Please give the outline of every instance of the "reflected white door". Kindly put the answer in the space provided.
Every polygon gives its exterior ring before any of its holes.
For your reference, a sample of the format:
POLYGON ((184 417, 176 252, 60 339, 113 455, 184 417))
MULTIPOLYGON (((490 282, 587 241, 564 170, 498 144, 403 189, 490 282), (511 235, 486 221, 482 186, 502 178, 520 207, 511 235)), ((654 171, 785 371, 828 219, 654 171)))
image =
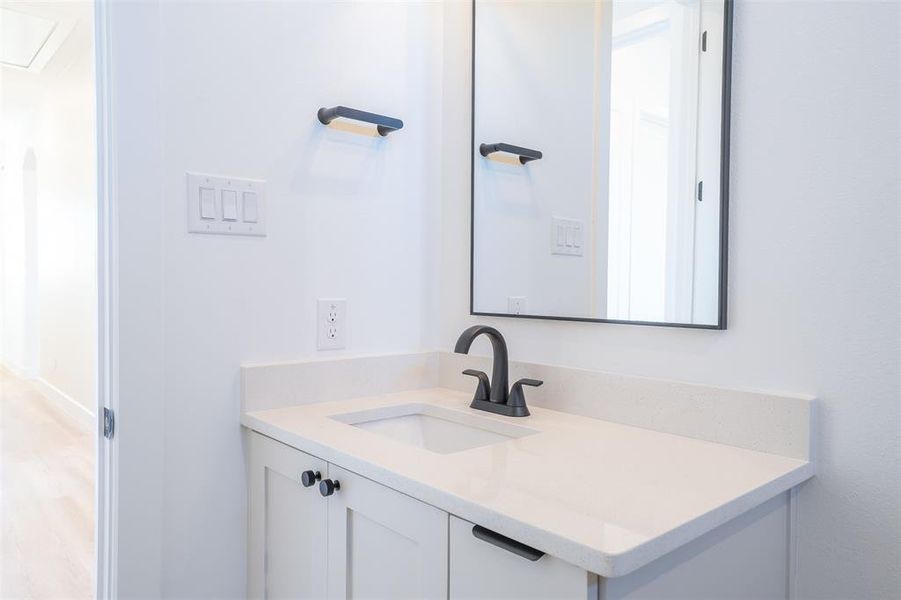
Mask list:
POLYGON ((666 1, 644 4, 617 2, 613 4, 613 44, 611 64, 611 105, 608 270, 608 318, 658 322, 691 320, 695 188, 698 30, 699 4, 666 1))

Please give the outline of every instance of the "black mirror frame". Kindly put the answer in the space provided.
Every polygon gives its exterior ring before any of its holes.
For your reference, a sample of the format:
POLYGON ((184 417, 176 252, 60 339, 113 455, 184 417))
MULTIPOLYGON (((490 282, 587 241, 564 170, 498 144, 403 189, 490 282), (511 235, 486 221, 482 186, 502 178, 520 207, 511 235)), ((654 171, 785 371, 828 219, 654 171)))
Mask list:
POLYGON ((474 306, 474 269, 475 165, 479 152, 475 137, 476 21, 476 0, 472 0, 471 78, 471 150, 470 197, 470 315, 479 316, 547 320, 638 325, 716 330, 727 329, 728 265, 728 220, 731 89, 733 0, 724 0, 723 55, 722 72, 723 76, 721 123, 720 230, 720 250, 718 298, 718 316, 716 324, 704 324, 640 321, 540 315, 514 315, 503 313, 477 312, 474 306))

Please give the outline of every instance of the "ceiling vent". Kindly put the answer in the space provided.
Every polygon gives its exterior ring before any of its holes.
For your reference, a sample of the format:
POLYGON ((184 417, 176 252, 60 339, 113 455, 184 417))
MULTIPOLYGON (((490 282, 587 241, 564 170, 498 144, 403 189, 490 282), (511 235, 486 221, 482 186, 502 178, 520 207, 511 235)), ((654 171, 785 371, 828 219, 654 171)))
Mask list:
POLYGON ((70 19, 57 20, 53 18, 11 10, 7 8, 0 8, 0 64, 18 69, 40 72, 62 44, 74 26, 74 21, 70 19))

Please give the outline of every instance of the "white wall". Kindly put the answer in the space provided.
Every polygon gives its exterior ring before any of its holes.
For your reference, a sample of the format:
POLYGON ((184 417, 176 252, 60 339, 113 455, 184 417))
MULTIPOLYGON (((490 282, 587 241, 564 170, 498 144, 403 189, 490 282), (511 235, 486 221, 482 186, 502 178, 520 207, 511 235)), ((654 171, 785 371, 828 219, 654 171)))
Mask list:
POLYGON ((98 2, 97 25, 107 49, 108 63, 98 78, 104 96, 97 99, 107 106, 108 119, 98 124, 111 155, 111 182, 102 189, 112 205, 113 228, 111 276, 114 280, 110 300, 112 316, 112 403, 116 411, 116 435, 112 444, 110 465, 115 493, 111 498, 115 549, 112 579, 119 598, 161 598, 162 589, 162 541, 165 441, 164 363, 162 304, 163 289, 162 236, 163 227, 160 188, 161 167, 160 52, 159 10, 157 2, 98 2))
MULTIPOLYGON (((395 3, 147 3, 111 6, 113 116, 119 228, 119 437, 117 452, 120 486, 119 590, 122 597, 238 597, 244 595, 244 478, 239 425, 238 364, 315 356, 315 297, 342 296, 349 298, 350 354, 451 347, 461 328, 476 321, 468 315, 469 131, 469 5, 449 2, 443 30, 439 5, 395 3), (184 177, 186 169, 268 179, 271 220, 268 238, 256 240, 185 234, 184 177), (338 103, 395 113, 407 127, 383 141, 320 127, 314 109, 338 103)), ((505 331, 514 358, 741 387, 816 394, 822 401, 821 473, 801 491, 798 598, 881 598, 897 596, 899 555, 898 372, 898 86, 897 6, 889 4, 789 3, 739 3, 736 16, 731 248, 730 329, 724 332, 485 318, 505 331)))
POLYGON ((2 361, 26 374, 40 378, 93 413, 95 401, 96 293, 96 175, 94 119, 93 26, 91 3, 77 2, 64 5, 45 3, 39 9, 53 16, 77 19, 75 27, 42 72, 29 72, 2 67, 3 175, 2 218, 3 299, 2 361))
MULTIPOLYGON (((592 316, 593 213, 606 210, 606 199, 594 207, 595 128, 591 126, 595 113, 595 37, 597 26, 594 3, 578 2, 481 2, 477 8, 479 25, 474 41, 479 51, 476 90, 475 137, 476 253, 474 306, 478 312, 507 313, 509 296, 526 297, 523 313, 592 316), (582 223, 583 256, 568 256, 551 254, 553 218, 575 219, 582 223), (523 166, 511 155, 498 154, 486 159, 478 155, 478 144, 501 142, 541 150, 543 158, 523 166)), ((607 244, 605 231, 597 243, 607 244)))
POLYGON ((440 204, 440 6, 429 3, 266 3, 148 2, 111 6, 114 63, 112 85, 118 167, 121 328, 120 370, 126 373, 120 387, 120 487, 129 497, 120 499, 119 582, 121 596, 242 597, 245 591, 245 482, 239 418, 239 364, 316 356, 316 298, 343 297, 348 299, 348 348, 331 354, 420 350, 436 314, 427 313, 434 219, 440 204), (268 181, 268 237, 261 239, 187 234, 185 218, 185 171, 261 178, 268 181), (319 107, 341 104, 403 118, 406 127, 384 139, 322 126, 315 117, 319 107), (150 389, 138 389, 149 378, 150 389))
MULTIPOLYGON (((445 158, 442 259, 444 327, 438 345, 450 349, 461 329, 477 321, 494 324, 507 336, 511 358, 745 388, 815 394, 820 400, 820 437, 818 475, 800 490, 796 594, 798 598, 896 598, 901 592, 901 449, 899 443, 899 119, 898 4, 888 3, 737 2, 735 16, 731 172, 729 330, 712 331, 467 317, 468 250, 462 242, 468 229, 468 117, 467 62, 457 61, 445 77, 445 158)), ((468 36, 465 7, 448 20, 447 46, 462 47, 468 36)))
MULTIPOLYGON (((24 133, 20 125, 4 118, 0 124, 0 148, 2 167, 0 171, 0 250, 0 361, 5 367, 22 376, 35 377, 38 371, 37 336, 37 246, 36 205, 33 182, 33 169, 25 169, 29 146, 23 141, 24 133)), ((3 113, 6 114, 7 92, 3 89, 3 113)))

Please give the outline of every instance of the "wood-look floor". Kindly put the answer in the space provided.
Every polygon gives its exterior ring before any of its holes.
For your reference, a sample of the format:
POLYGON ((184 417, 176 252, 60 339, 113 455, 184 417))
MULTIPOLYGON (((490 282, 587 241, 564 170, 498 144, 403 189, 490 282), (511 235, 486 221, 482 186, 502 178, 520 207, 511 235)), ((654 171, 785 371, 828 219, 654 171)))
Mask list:
POLYGON ((94 444, 91 431, 51 403, 26 382, 0 368, 0 544, 2 548, 0 567, 0 598, 61 599, 93 597, 94 444))

